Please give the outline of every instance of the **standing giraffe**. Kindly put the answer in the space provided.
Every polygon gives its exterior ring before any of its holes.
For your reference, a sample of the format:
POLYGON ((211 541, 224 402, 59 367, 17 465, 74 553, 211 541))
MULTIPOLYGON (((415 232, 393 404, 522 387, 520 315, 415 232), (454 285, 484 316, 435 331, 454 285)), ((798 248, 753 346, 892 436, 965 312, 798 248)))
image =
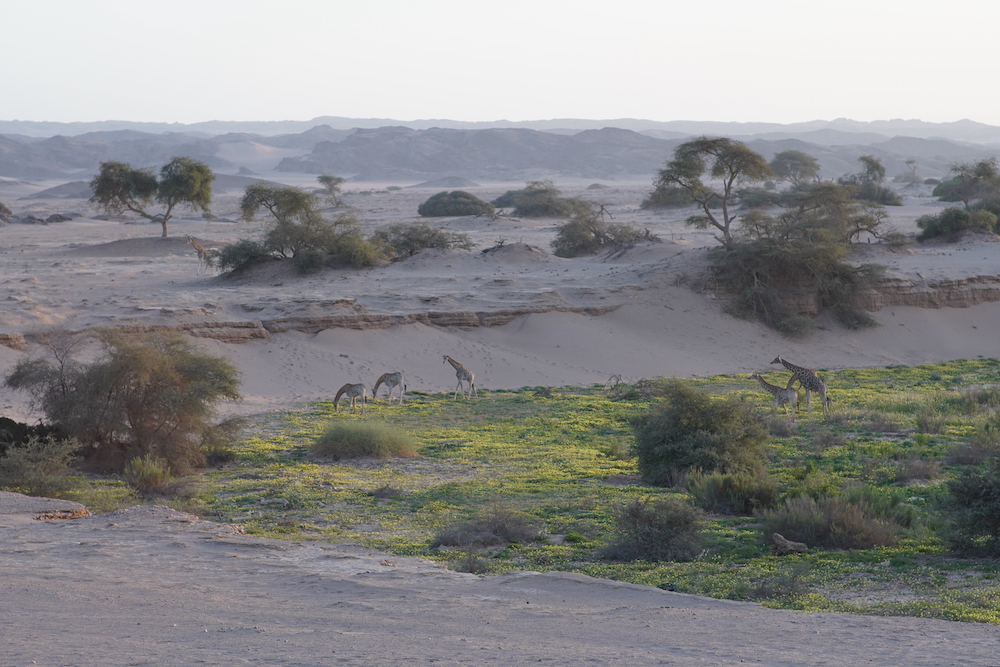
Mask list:
POLYGON ((388 372, 382 374, 377 380, 372 391, 373 401, 376 399, 379 388, 383 383, 387 386, 388 392, 387 402, 391 405, 393 390, 395 387, 399 387, 399 391, 398 404, 401 405, 403 401, 403 395, 405 391, 404 377, 402 372, 388 372))
POLYGON ((788 383, 787 388, 791 388, 795 381, 798 380, 806 393, 807 413, 811 411, 810 398, 811 392, 816 392, 820 396, 824 414, 829 414, 826 384, 817 374, 814 370, 795 365, 783 359, 779 356, 772 361, 771 364, 780 363, 794 374, 788 383))
POLYGON ((463 382, 467 382, 469 386, 468 394, 463 391, 463 395, 467 398, 471 398, 473 394, 478 397, 474 382, 474 373, 463 365, 447 355, 443 355, 444 362, 450 363, 455 368, 458 381, 454 398, 456 401, 459 391, 463 386, 463 382))
POLYGON ((755 379, 759 382, 763 389, 771 394, 773 398, 772 415, 776 414, 776 409, 779 405, 783 406, 787 415, 789 414, 788 403, 791 407, 791 412, 790 421, 794 422, 798 395, 797 390, 792 388, 785 388, 768 383, 759 373, 754 373, 749 376, 750 379, 755 379))
POLYGON ((351 413, 355 408, 357 400, 360 396, 362 400, 361 414, 364 415, 367 401, 367 389, 364 384, 359 383, 355 384, 347 383, 340 388, 334 400, 335 411, 339 411, 339 399, 343 396, 351 399, 351 413))
POLYGON ((197 253, 199 260, 199 268, 203 267, 207 271, 211 265, 211 253, 201 245, 190 235, 186 235, 187 242, 194 248, 197 253))

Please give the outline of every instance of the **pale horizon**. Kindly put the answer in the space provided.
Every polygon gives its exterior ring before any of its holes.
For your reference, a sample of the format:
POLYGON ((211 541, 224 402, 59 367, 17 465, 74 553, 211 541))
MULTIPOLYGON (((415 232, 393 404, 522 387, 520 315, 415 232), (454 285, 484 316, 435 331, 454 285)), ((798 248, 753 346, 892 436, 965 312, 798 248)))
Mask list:
POLYGON ((193 123, 213 120, 256 121, 340 117, 473 121, 572 118, 792 123, 841 118, 863 121, 914 119, 937 123, 963 119, 1000 126, 1000 111, 990 84, 998 68, 985 27, 997 24, 1000 7, 961 0, 944 5, 923 0, 871 3, 861 0, 809 3, 767 0, 753 4, 722 0, 706 8, 623 0, 615 3, 512 0, 472 5, 451 0, 414 3, 398 0, 343 3, 178 0, 168 5, 110 0, 54 0, 44 3, 5 3, 0 12, 6 30, 0 53, 6 63, 1 119, 53 122, 127 121, 193 123))

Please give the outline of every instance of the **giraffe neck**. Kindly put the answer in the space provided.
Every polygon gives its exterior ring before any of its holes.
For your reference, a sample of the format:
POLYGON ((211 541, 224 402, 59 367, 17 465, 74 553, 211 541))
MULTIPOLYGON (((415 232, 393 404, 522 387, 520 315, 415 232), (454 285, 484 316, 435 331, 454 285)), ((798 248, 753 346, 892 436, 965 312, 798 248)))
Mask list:
POLYGON ((453 367, 457 371, 466 371, 465 367, 460 363, 456 361, 449 356, 447 360, 453 367))

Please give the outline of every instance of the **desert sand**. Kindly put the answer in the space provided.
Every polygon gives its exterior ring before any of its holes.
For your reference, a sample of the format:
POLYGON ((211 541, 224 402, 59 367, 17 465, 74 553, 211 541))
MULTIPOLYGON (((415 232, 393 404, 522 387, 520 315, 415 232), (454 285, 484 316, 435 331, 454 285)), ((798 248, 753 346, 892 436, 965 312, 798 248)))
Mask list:
MULTIPOLYGON (((216 197, 215 222, 193 217, 172 220, 169 239, 160 239, 158 224, 98 220, 84 200, 13 200, 50 184, 5 188, 5 202, 18 214, 82 213, 70 222, 0 227, 0 280, 5 291, 0 334, 27 334, 53 327, 84 330, 99 326, 183 326, 208 337, 194 338, 205 350, 231 358, 243 374, 243 402, 222 406, 222 414, 260 414, 330 397, 346 382, 372 383, 382 371, 403 370, 410 391, 453 391, 456 377, 441 355, 449 354, 474 370, 479 391, 520 387, 604 384, 608 379, 765 372, 776 354, 819 370, 999 356, 1000 302, 941 309, 892 306, 874 313, 881 327, 850 333, 821 315, 819 331, 807 338, 790 340, 751 322, 729 318, 705 273, 704 251, 715 243, 710 233, 683 227, 686 212, 652 213, 638 209, 649 183, 612 183, 596 191, 581 183, 559 184, 567 194, 603 202, 617 221, 649 229, 662 239, 616 255, 562 260, 548 253, 558 221, 485 216, 434 220, 430 223, 470 235, 479 247, 472 251, 425 251, 395 264, 361 271, 329 270, 301 277, 279 262, 234 278, 204 272, 186 234, 208 248, 256 234, 260 223, 236 222, 236 193, 216 197), (242 342, 224 342, 234 322, 253 334, 242 342)), ((390 556, 355 546, 263 540, 162 508, 140 508, 113 515, 43 522, 30 519, 36 512, 65 503, 0 494, 3 664, 87 665, 92 664, 603 664, 839 664, 996 665, 1000 628, 908 618, 873 618, 767 610, 756 605, 711 600, 578 576, 528 573, 487 578, 449 572, 432 563, 390 556)), ((913 280, 965 279, 1000 274, 1000 243, 978 241, 894 251, 872 244, 858 260, 886 263, 892 275, 913 280)), ((435 191, 383 189, 382 183, 347 195, 367 231, 402 220, 416 220, 416 206, 435 191)), ((890 215, 899 230, 913 232, 915 218, 943 206, 916 190, 890 215)), ((38 419, 24 396, 3 389, 0 414, 22 420, 38 419)), ((485 200, 521 183, 469 188, 485 200)), ((0 373, 26 352, 0 346, 0 373)))

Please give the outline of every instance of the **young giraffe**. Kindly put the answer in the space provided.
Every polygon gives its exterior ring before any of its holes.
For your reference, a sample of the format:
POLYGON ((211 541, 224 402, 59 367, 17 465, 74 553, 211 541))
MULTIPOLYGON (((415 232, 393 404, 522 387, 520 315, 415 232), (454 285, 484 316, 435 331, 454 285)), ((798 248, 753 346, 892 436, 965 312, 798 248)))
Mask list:
POLYGON ((750 379, 755 379, 759 382, 763 389, 771 394, 773 398, 772 415, 776 414, 776 410, 779 405, 783 406, 787 415, 789 414, 788 405, 790 403, 791 409, 790 421, 794 423, 795 417, 798 394, 797 390, 792 388, 783 388, 777 385, 771 384, 764 380, 760 374, 755 373, 749 376, 750 379))
POLYGON ((469 388, 467 395, 463 390, 463 394, 466 398, 470 398, 474 395, 478 396, 474 382, 474 373, 463 365, 447 355, 443 355, 444 361, 451 364, 455 368, 458 381, 454 398, 456 401, 459 392, 462 388, 464 382, 468 382, 469 388))
POLYGON ((199 268, 203 267, 207 271, 211 265, 211 254, 212 253, 196 242, 193 236, 186 235, 187 243, 193 246, 193 247, 197 253, 199 260, 199 268))
POLYGON ((791 388, 795 381, 798 380, 806 393, 807 413, 811 412, 810 397, 812 392, 816 392, 820 396, 823 412, 827 415, 829 414, 826 384, 817 374, 814 370, 795 365, 783 359, 779 356, 772 361, 771 364, 780 363, 794 374, 788 383, 787 388, 791 388))
POLYGON ((351 399, 351 412, 354 411, 358 397, 362 399, 361 415, 364 415, 367 401, 367 389, 365 385, 360 383, 356 384, 347 383, 340 388, 334 400, 335 411, 339 411, 339 400, 344 396, 351 399))
POLYGON ((401 405, 403 401, 403 395, 405 391, 404 377, 402 372, 388 372, 382 374, 377 380, 372 391, 373 401, 375 400, 379 388, 383 383, 387 386, 388 392, 387 402, 391 405, 393 390, 395 387, 399 387, 398 405, 401 405))

